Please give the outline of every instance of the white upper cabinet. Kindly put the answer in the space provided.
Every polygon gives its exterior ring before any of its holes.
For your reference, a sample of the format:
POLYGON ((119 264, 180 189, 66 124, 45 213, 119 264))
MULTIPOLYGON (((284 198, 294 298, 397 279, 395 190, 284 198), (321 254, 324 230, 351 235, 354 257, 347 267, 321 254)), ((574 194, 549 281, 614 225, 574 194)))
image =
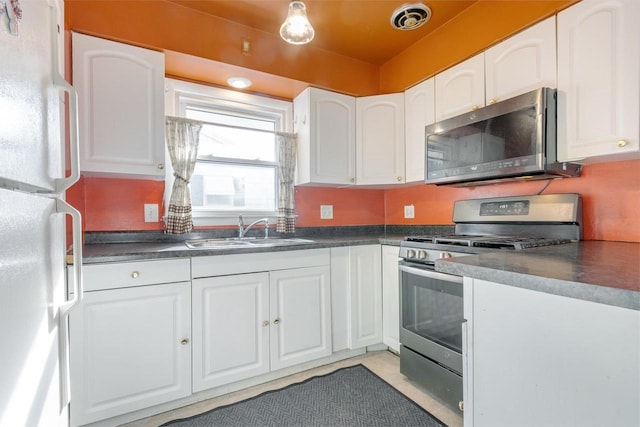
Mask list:
POLYGON ((424 169, 425 165, 425 126, 432 124, 435 120, 435 82, 433 77, 427 80, 406 90, 404 94, 405 96, 405 182, 424 181, 425 177, 424 169))
POLYGON ((436 121, 455 116, 542 87, 556 87, 556 52, 555 17, 552 17, 521 32, 482 53, 436 75, 436 121))
POLYGON ((484 75, 484 54, 479 54, 455 66, 450 68, 435 76, 435 89, 436 93, 435 112, 435 117, 436 121, 455 116, 484 106, 485 102, 484 75))
POLYGON ((521 32, 501 43, 485 51, 485 98, 488 105, 543 87, 555 88, 557 84, 556 41, 556 21, 554 16, 521 32))
POLYGON ((374 185, 398 183, 405 183, 404 172, 404 122, 404 92, 391 94, 362 97, 356 99, 356 182, 360 185, 374 185))
POLYGON ((584 0, 558 14, 558 157, 560 161, 578 160, 586 157, 590 161, 609 161, 637 157, 640 152, 639 144, 640 90, 640 2, 633 0, 606 1, 598 0, 584 0))
POLYGON ((78 93, 79 105, 80 162, 82 172, 158 178, 164 178, 164 57, 162 53, 84 35, 73 33, 73 83, 78 93))
POLYGON ((298 136, 297 184, 328 184, 347 185, 354 184, 356 179, 355 168, 355 98, 350 96, 315 88, 308 88, 294 99, 294 130, 298 136))

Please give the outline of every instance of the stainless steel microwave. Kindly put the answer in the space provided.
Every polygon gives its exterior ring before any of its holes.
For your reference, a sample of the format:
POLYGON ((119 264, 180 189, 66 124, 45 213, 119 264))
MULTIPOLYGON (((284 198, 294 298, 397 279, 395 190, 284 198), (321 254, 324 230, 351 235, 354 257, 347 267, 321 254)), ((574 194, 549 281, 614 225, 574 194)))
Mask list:
POLYGON ((556 89, 541 88, 536 90, 427 126, 425 140, 426 147, 425 182, 429 184, 454 184, 466 186, 486 184, 506 180, 524 180, 579 176, 581 169, 579 164, 557 162, 556 153, 556 89))

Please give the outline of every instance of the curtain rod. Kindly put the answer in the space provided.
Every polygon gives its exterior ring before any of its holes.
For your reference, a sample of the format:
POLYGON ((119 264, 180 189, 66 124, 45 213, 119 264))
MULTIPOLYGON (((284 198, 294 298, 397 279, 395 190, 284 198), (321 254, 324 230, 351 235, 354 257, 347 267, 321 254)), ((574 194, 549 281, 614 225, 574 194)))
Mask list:
POLYGON ((165 118, 181 120, 182 121, 189 121, 195 123, 199 123, 205 125, 210 125, 223 127, 241 130, 253 131, 258 132, 268 133, 276 135, 280 134, 283 135, 295 135, 294 133, 275 131, 265 130, 233 125, 230 125, 218 123, 199 120, 175 116, 170 116, 166 115, 165 118))

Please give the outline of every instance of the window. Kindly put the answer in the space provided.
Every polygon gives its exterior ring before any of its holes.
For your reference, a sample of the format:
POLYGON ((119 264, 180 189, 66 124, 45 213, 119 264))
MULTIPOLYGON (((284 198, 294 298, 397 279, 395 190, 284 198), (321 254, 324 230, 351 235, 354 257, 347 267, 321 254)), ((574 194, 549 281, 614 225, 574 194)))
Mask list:
POLYGON ((275 217, 278 209, 276 140, 274 132, 287 130, 292 103, 177 81, 173 83, 175 106, 175 115, 206 122, 203 126, 200 135, 197 161, 190 183, 194 225, 236 224, 238 215, 248 217, 275 217))

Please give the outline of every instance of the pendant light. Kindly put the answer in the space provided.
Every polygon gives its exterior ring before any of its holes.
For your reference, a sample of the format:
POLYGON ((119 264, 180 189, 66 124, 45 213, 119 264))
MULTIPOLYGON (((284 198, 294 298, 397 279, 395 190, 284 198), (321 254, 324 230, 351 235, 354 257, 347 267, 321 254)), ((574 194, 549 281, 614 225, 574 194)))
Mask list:
POLYGON ((285 41, 291 44, 305 44, 311 41, 314 37, 315 32, 307 17, 306 8, 302 1, 293 0, 289 5, 288 15, 280 29, 280 35, 285 41))

